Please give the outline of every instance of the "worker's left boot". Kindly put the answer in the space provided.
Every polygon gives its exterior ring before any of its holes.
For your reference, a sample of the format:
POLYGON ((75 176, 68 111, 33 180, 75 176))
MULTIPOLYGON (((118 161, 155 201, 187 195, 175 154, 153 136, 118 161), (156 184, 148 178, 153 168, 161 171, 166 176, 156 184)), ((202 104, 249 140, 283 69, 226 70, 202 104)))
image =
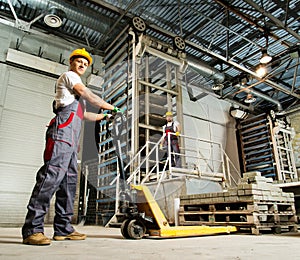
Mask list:
POLYGON ((74 231, 74 232, 64 236, 61 236, 57 235, 52 238, 57 241, 70 240, 84 240, 86 239, 86 235, 84 234, 82 234, 76 231, 74 231))

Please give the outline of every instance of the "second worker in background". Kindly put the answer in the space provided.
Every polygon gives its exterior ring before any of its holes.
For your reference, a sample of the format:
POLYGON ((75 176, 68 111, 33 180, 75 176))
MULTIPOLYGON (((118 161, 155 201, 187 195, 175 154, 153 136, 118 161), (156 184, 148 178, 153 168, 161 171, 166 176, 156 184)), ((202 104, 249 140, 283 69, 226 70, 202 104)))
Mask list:
POLYGON ((180 135, 180 131, 181 131, 179 122, 173 120, 173 113, 171 112, 166 112, 165 116, 166 118, 166 123, 163 127, 163 139, 161 143, 161 147, 166 146, 167 148, 167 152, 168 156, 171 151, 171 163, 172 167, 176 167, 180 168, 181 166, 181 161, 179 143, 178 136, 180 135), (168 140, 168 136, 170 136, 170 151, 169 150, 168 140), (174 133, 172 134, 169 133, 174 133))

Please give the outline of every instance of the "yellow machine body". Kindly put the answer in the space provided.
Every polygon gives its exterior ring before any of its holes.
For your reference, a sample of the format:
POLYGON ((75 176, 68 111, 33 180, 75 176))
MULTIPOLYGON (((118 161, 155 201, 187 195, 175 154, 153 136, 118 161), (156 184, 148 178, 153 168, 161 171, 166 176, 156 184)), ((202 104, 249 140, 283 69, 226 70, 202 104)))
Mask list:
POLYGON ((145 212, 145 216, 149 216, 157 223, 157 228, 150 228, 146 227, 149 234, 152 237, 168 238, 175 237, 183 237, 198 236, 218 234, 236 232, 237 228, 234 226, 204 226, 206 225, 198 226, 170 226, 159 206, 155 200, 148 187, 143 185, 133 185, 132 188, 137 190, 137 205, 139 212, 145 212))

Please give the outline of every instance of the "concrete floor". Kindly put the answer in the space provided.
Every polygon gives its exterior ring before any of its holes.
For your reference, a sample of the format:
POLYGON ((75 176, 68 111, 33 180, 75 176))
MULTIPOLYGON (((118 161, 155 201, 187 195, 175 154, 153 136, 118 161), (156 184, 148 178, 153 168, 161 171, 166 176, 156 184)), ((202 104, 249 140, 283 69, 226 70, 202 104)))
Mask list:
MULTIPOLYGON (((98 226, 76 226, 76 230, 87 234, 88 238, 84 241, 53 241, 50 246, 33 246, 23 245, 20 233, 20 228, 0 228, 0 259, 6 260, 13 259, 31 260, 38 259, 47 260, 100 259, 153 259, 157 260, 164 259, 180 260, 195 259, 273 259, 282 259, 286 260, 291 259, 300 259, 300 234, 290 234, 284 233, 280 235, 265 234, 257 236, 248 234, 235 234, 186 238, 160 239, 124 240, 118 228, 106 228, 98 226)), ((45 227, 45 234, 52 238, 52 227, 45 227)))

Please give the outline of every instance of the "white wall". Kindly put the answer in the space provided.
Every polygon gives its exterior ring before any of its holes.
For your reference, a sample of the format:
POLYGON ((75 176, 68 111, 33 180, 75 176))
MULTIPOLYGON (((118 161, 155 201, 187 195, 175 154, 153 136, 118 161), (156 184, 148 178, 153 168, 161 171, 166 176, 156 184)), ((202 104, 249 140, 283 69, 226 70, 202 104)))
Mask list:
MULTIPOLYGON (((207 95, 195 102, 191 101, 186 90, 184 88, 183 93, 184 134, 184 135, 196 137, 197 138, 209 140, 215 142, 220 143, 234 165, 235 169, 239 169, 239 162, 235 132, 235 119, 230 116, 229 113, 230 103, 216 98, 211 95, 207 95)), ((210 148, 208 144, 201 143, 201 148, 203 153, 209 153, 210 148)), ((202 92, 199 89, 197 95, 202 92)), ((190 140, 191 145, 193 145, 190 140)))

